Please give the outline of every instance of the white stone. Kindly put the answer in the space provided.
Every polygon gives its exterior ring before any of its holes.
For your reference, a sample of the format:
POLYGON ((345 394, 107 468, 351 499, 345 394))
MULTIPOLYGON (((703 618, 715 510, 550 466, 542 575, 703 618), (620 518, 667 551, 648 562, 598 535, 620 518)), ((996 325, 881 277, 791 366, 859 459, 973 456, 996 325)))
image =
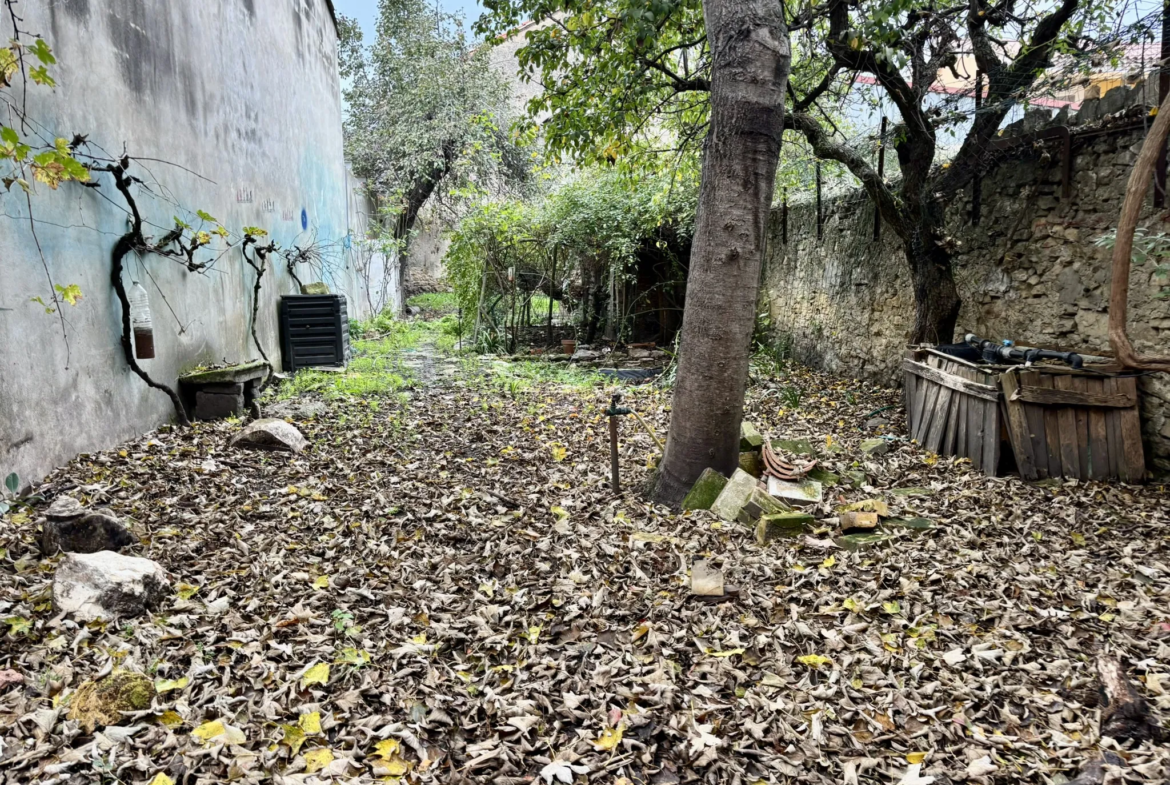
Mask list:
POLYGON ((136 616, 146 612, 149 606, 160 600, 168 589, 168 580, 161 565, 148 559, 121 555, 111 551, 99 551, 87 554, 69 553, 63 558, 58 566, 53 583, 53 602, 57 611, 67 613, 80 621, 136 616))
POLYGON ((699 560, 693 563, 691 574, 691 592, 698 596, 724 596, 724 584, 722 572, 705 560, 699 560))
POLYGON ((258 420, 251 423, 230 440, 229 447, 247 447, 257 449, 276 450, 300 453, 309 443, 296 427, 283 420, 271 418, 258 420))
POLYGON ((823 489, 821 483, 813 480, 805 480, 798 482, 794 482, 778 479, 774 477, 768 477, 768 494, 776 498, 782 499, 799 506, 807 506, 819 504, 823 498, 823 489))
POLYGON ((741 469, 737 469, 709 509, 725 521, 735 521, 740 511, 749 500, 753 491, 757 486, 757 479, 741 469))

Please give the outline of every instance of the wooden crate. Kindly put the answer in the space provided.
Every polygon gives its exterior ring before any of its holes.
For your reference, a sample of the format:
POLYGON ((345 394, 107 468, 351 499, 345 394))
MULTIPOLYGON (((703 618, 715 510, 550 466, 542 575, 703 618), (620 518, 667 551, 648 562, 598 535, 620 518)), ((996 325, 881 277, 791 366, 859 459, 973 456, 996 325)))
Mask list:
POLYGON ((1002 396, 998 383, 999 367, 973 364, 927 348, 911 348, 903 361, 905 405, 911 437, 928 450, 946 456, 968 457, 977 469, 994 476, 999 473, 1002 448, 1002 396))
POLYGON ((1137 483, 1144 481, 1145 470, 1138 405, 1137 385, 1134 377, 1040 366, 1029 369, 1014 367, 1001 374, 1007 425, 1018 469, 1024 479, 1065 478, 1112 480, 1137 483))

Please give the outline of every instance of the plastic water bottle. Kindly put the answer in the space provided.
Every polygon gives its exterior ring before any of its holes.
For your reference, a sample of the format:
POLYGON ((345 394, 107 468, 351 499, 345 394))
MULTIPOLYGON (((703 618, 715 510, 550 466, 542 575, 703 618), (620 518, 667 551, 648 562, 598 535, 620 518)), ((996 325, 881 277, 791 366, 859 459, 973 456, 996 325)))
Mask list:
POLYGON ((136 357, 140 359, 150 359, 155 357, 155 352, 152 323, 147 292, 138 282, 134 282, 129 296, 130 306, 130 318, 136 357))

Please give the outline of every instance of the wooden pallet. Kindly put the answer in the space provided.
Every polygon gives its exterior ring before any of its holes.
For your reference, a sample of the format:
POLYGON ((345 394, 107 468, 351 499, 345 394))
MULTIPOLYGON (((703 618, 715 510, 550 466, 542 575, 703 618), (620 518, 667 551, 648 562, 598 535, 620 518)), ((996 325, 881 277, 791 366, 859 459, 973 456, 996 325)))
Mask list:
POLYGON ((997 381, 999 369, 992 366, 980 366, 928 349, 909 349, 903 363, 905 386, 905 404, 911 437, 928 450, 946 456, 968 457, 975 468, 994 476, 998 473, 1002 448, 1000 390, 997 381))
POLYGON ((1135 377, 1077 372, 1067 369, 1043 367, 1030 369, 1012 368, 1001 375, 1007 424, 1019 472, 1024 479, 1065 478, 1143 482, 1145 473, 1135 377))

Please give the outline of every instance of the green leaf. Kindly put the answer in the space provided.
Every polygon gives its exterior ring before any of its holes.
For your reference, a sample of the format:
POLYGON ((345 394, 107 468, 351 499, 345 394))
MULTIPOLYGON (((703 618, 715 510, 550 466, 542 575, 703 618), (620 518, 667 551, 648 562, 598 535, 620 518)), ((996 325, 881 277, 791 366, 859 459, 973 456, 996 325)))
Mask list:
POLYGON ((15 495, 18 491, 20 487, 20 481, 19 476, 15 471, 6 476, 4 483, 5 487, 10 493, 15 495))
POLYGON ((29 46, 28 50, 42 62, 47 65, 56 64, 56 59, 47 43, 42 39, 38 38, 33 45, 29 46))
POLYGON ((29 76, 35 84, 51 87, 56 87, 56 82, 49 74, 45 66, 37 66, 29 69, 29 76))
POLYGON ((82 299, 83 295, 78 285, 74 283, 64 287, 55 284, 55 288, 59 294, 62 300, 75 307, 78 300, 82 299))
POLYGON ((262 228, 254 226, 245 226, 242 230, 245 235, 249 235, 253 237, 263 237, 268 235, 268 232, 262 228))
POLYGON ((18 133, 11 127, 4 126, 0 128, 0 140, 2 140, 14 148, 19 143, 20 139, 18 133))
POLYGON ((196 213, 199 218, 204 221, 214 223, 218 223, 218 220, 206 212, 202 210, 197 210, 196 213))

